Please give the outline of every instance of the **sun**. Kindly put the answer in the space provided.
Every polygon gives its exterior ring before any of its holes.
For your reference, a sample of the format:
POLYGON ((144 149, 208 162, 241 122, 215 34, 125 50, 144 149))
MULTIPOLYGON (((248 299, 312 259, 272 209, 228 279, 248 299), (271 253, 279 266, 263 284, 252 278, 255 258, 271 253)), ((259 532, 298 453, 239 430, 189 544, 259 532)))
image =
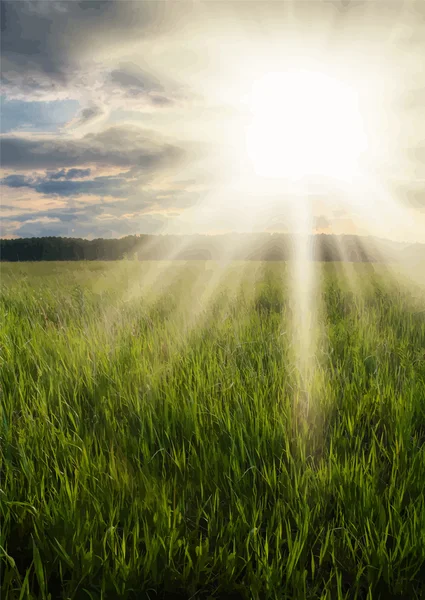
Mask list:
POLYGON ((254 83, 248 102, 250 121, 246 129, 246 141, 248 157, 256 174, 264 177, 298 179, 310 176, 321 176, 348 179, 358 172, 362 156, 367 149, 367 141, 356 91, 350 87, 322 72, 303 70, 268 73, 254 83))

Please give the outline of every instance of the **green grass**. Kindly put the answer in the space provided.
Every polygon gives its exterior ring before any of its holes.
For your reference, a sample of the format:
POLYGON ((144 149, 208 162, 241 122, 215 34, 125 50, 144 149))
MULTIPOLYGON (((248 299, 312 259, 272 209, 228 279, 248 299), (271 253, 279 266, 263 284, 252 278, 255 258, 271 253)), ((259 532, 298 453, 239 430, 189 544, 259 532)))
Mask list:
POLYGON ((2 264, 0 361, 1 387, 1 515, 2 597, 9 600, 30 598, 227 599, 417 599, 425 597, 425 314, 422 294, 392 283, 386 274, 367 264, 350 267, 361 289, 351 290, 341 267, 319 264, 322 281, 316 354, 307 374, 299 372, 293 349, 291 286, 285 264, 234 263, 221 277, 218 268, 202 263, 160 265, 117 263, 2 264), (147 294, 143 283, 150 280, 170 285, 147 294))

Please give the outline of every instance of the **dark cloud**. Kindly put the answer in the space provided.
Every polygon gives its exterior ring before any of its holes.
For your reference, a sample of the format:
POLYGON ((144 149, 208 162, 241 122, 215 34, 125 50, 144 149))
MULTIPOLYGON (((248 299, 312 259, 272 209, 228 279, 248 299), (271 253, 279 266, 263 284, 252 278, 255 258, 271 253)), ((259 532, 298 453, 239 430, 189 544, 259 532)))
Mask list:
POLYGON ((128 187, 124 185, 125 180, 119 178, 105 177, 103 178, 97 178, 93 180, 77 181, 63 180, 65 181, 52 181, 50 180, 41 182, 34 186, 35 191, 42 194, 68 197, 84 194, 100 196, 105 195, 117 197, 126 197, 129 193, 128 187))
POLYGON ((128 98, 132 100, 138 100, 156 106, 167 106, 173 103, 174 99, 171 94, 174 93, 176 99, 182 96, 181 92, 177 90, 175 85, 167 81, 167 90, 158 80, 135 64, 131 63, 125 63, 110 72, 108 80, 109 86, 113 91, 115 95, 120 95, 128 98))
MULTIPOLYGON (((20 175, 10 175, 4 178, 1 182, 2 185, 12 188, 29 188, 41 194, 64 197, 71 197, 81 195, 112 196, 118 198, 124 198, 133 192, 134 183, 123 178, 115 177, 98 177, 91 180, 76 180, 71 177, 66 177, 67 172, 64 179, 47 177, 45 178, 33 178, 20 175)), ((74 171, 91 171, 85 170, 75 169, 74 171)))
POLYGON ((133 90, 132 94, 141 92, 144 93, 153 91, 162 92, 163 88, 159 82, 149 74, 144 72, 141 68, 136 65, 131 63, 119 65, 119 68, 112 70, 109 76, 111 82, 118 85, 122 88, 130 90, 133 90))
POLYGON ((75 179, 82 178, 90 176, 91 170, 90 168, 86 169, 81 169, 73 168, 68 170, 62 169, 54 173, 49 174, 49 178, 52 180, 63 179, 75 179))
POLYGON ((153 138, 152 134, 134 127, 115 126, 96 134, 88 134, 79 139, 69 139, 50 137, 42 137, 38 138, 6 136, 0 138, 2 161, 2 168, 9 169, 23 170, 30 169, 49 169, 75 167, 86 165, 116 166, 126 168, 136 167, 140 172, 150 172, 176 165, 184 156, 183 150, 179 147, 167 144, 153 138))
POLYGON ((2 33, 1 37, 2 75, 4 90, 10 93, 42 94, 60 92, 75 80, 84 87, 86 74, 96 63, 96 58, 116 43, 131 43, 150 36, 157 36, 171 30, 175 14, 185 10, 184 6, 176 7, 174 2, 131 2, 116 0, 90 2, 70 1, 29 1, 1 0, 2 33))
POLYGON ((106 114, 106 108, 99 106, 88 106, 90 107, 83 108, 76 117, 69 124, 75 127, 79 127, 91 123, 106 114))
POLYGON ((146 39, 162 35, 173 27, 173 14, 185 13, 184 3, 177 8, 173 2, 135 2, 116 0, 103 2, 2 0, 1 71, 2 92, 8 100, 2 108, 2 132, 6 133, 19 130, 30 131, 54 131, 65 126, 69 129, 91 126, 108 115, 113 108, 131 106, 135 109, 158 110, 188 96, 187 90, 183 93, 172 81, 160 82, 132 62, 113 64, 114 48, 128 46, 130 52, 134 50, 134 44, 146 39))
POLYGON ((13 174, 6 177, 1 181, 1 184, 11 188, 20 188, 27 187, 31 188, 34 180, 31 178, 23 175, 17 174, 18 175, 13 174))
POLYGON ((108 202, 100 202, 96 204, 79 207, 74 207, 70 206, 60 209, 36 211, 29 212, 13 216, 13 221, 22 223, 47 220, 48 219, 59 221, 66 223, 72 222, 80 217, 85 216, 91 219, 96 217, 110 210, 111 206, 108 202))

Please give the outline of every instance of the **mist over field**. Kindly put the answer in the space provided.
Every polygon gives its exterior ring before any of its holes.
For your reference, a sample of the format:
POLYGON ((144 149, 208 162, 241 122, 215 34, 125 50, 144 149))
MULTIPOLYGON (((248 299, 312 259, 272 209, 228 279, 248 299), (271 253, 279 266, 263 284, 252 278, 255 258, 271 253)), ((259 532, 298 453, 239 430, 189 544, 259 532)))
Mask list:
POLYGON ((406 266, 416 266, 425 259, 425 244, 402 243, 378 238, 347 235, 338 236, 326 234, 311 235, 304 239, 299 236, 281 233, 233 233, 210 235, 153 235, 141 234, 114 239, 85 239, 53 237, 0 240, 0 261, 79 260, 220 260, 296 260, 298 246, 303 243, 309 248, 308 259, 321 261, 402 263, 406 266))

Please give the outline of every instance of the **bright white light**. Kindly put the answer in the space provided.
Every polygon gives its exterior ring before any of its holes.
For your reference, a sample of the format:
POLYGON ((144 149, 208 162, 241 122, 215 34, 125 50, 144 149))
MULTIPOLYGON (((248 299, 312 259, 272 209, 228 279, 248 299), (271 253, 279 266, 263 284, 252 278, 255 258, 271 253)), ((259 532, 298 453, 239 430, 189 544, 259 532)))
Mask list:
POLYGON ((247 151, 256 174, 266 177, 296 179, 311 175, 327 176, 343 179, 349 178, 358 171, 361 156, 367 148, 367 138, 365 134, 355 91, 323 73, 299 70, 299 71, 271 73, 256 82, 249 99, 249 103, 252 119, 247 129, 247 151))

